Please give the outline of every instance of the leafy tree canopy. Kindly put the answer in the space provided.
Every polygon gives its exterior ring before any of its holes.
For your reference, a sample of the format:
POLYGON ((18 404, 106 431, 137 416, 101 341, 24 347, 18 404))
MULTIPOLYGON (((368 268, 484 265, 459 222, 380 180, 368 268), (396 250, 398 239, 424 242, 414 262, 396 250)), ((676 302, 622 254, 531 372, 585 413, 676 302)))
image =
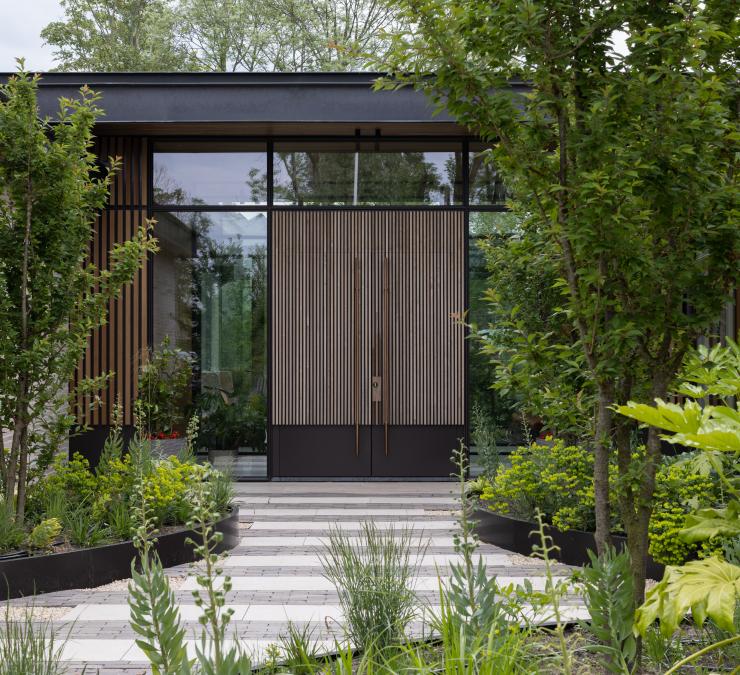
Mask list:
MULTIPOLYGON (((385 86, 415 85, 479 136, 495 145, 492 156, 513 193, 512 206, 521 216, 521 237, 550 260, 561 302, 552 308, 567 319, 572 331, 530 332, 526 341, 545 340, 556 366, 573 360, 573 345, 579 350, 594 398, 592 446, 595 454, 596 538, 601 552, 609 540, 609 458, 616 450, 622 486, 619 503, 630 547, 637 601, 643 594, 648 521, 661 449, 659 432, 648 429, 645 463, 635 470, 632 443, 635 422, 614 416, 614 404, 665 397, 691 343, 710 329, 737 282, 740 241, 736 171, 738 93, 736 83, 738 21, 720 0, 646 3, 635 0, 500 0, 401 0, 402 18, 411 27, 394 35, 392 49, 381 65, 392 74, 385 86), (612 45, 619 30, 626 36, 627 54, 618 54, 612 45), (511 80, 527 82, 528 93, 513 94, 511 80)), ((520 351, 523 359, 533 360, 527 343, 520 351)))
POLYGON ((170 71, 190 68, 190 54, 176 44, 176 19, 174 8, 165 0, 60 0, 65 13, 65 19, 49 23, 42 31, 41 36, 47 43, 55 48, 55 59, 60 70, 97 71, 170 71))
POLYGON ((46 25, 41 35, 54 48, 58 69, 84 71, 287 71, 362 70, 366 65, 365 53, 380 54, 387 50, 388 40, 381 31, 396 25, 394 8, 377 0, 267 0, 257 3, 247 0, 62 0, 65 18, 46 25))

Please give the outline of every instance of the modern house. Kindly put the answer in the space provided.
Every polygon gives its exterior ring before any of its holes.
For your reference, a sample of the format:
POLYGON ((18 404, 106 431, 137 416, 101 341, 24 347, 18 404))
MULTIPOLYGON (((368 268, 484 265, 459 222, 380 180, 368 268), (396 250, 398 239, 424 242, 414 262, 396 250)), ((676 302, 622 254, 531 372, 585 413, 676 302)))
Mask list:
MULTIPOLYGON (((73 97, 83 84, 101 93, 105 114, 96 127, 98 157, 122 157, 108 207, 96 223, 90 258, 104 267, 109 246, 126 239, 147 219, 154 219, 160 249, 119 301, 111 304, 108 324, 93 335, 78 374, 83 378, 114 371, 98 407, 80 400, 80 415, 90 431, 71 439, 71 449, 95 455, 111 424, 114 402, 121 403, 124 425, 133 425, 141 360, 165 342, 194 356, 193 388, 185 397, 203 413, 203 436, 213 456, 234 455, 237 478, 360 478, 449 477, 451 450, 466 433, 471 389, 464 317, 469 305, 470 237, 505 213, 505 190, 493 167, 479 154, 485 147, 445 113, 436 115, 423 94, 410 90, 373 92, 374 74, 225 74, 54 74, 42 77, 39 94, 42 114, 54 115, 60 96, 73 97)), ((723 319, 728 335, 737 332, 737 309, 723 319)))

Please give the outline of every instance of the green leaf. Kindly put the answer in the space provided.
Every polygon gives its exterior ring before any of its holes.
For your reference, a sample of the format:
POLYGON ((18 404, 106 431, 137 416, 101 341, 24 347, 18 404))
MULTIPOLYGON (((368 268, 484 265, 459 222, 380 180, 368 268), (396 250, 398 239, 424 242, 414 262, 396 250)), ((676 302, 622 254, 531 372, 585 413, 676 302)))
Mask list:
POLYGON ((717 451, 705 451, 697 453, 687 453, 676 461, 675 465, 684 465, 692 472, 704 476, 709 476, 713 472, 719 475, 724 472, 723 461, 725 455, 717 451))
POLYGON ((732 537, 740 535, 740 502, 732 500, 725 509, 702 509, 686 517, 686 527, 679 532, 681 538, 690 543, 701 542, 717 536, 732 537))
POLYGON ((640 404, 630 401, 627 405, 617 406, 616 410, 621 414, 648 425, 669 431, 685 433, 694 433, 700 428, 703 415, 702 409, 698 403, 691 401, 682 406, 676 404, 668 403, 658 399, 655 406, 640 404))
POLYGON ((662 634, 669 637, 690 610, 695 623, 700 627, 708 617, 721 629, 731 632, 735 630, 734 621, 735 604, 740 597, 740 567, 714 557, 702 560, 692 561, 681 567, 667 566, 663 580, 648 592, 645 603, 636 611, 635 634, 644 635, 651 624, 659 620, 662 634))

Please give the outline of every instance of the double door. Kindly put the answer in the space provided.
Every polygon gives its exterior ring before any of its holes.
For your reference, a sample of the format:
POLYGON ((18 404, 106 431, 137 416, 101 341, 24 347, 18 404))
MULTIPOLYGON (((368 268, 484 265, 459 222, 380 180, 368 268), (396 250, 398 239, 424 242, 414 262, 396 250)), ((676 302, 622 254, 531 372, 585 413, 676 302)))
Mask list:
POLYGON ((271 376, 271 448, 273 455, 273 476, 299 478, 448 477, 452 469, 449 457, 464 431, 465 352, 463 323, 465 263, 463 214, 456 211, 290 211, 274 211, 271 232, 271 376))

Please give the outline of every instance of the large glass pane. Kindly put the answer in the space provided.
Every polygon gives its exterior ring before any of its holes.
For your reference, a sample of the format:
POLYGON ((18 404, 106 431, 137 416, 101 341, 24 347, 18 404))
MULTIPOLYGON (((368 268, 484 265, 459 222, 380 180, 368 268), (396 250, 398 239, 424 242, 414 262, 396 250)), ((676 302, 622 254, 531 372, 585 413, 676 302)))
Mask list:
POLYGON ((462 203, 462 180, 461 157, 458 144, 401 143, 383 142, 347 143, 306 143, 276 144, 274 158, 274 203, 290 205, 449 205, 462 203))
POLYGON ((192 409, 201 415, 199 446, 215 464, 230 465, 236 477, 266 477, 266 450, 267 282, 266 274, 267 216, 263 212, 158 213, 156 229, 161 251, 155 256, 154 279, 154 341, 157 346, 167 337, 171 345, 193 354, 195 364, 191 399, 192 409))
POLYGON ((469 149, 469 204, 474 205, 494 205, 505 204, 507 196, 507 191, 495 164, 492 160, 489 147, 476 143, 471 143, 469 149))
POLYGON ((483 352, 483 341, 506 339, 507 328, 495 324, 491 310, 491 303, 494 299, 486 295, 489 286, 488 257, 495 254, 497 247, 505 245, 507 239, 516 234, 516 215, 504 212, 471 212, 469 218, 469 320, 473 327, 473 335, 469 353, 469 379, 472 461, 471 469, 475 475, 481 471, 481 453, 485 450, 479 446, 487 443, 494 454, 504 454, 525 441, 523 420, 516 412, 516 399, 514 395, 504 395, 493 388, 496 378, 496 374, 488 356, 483 352))
POLYGON ((153 194, 155 205, 208 205, 265 204, 267 200, 267 157, 265 144, 187 144, 164 143, 156 145, 153 155, 153 194))

